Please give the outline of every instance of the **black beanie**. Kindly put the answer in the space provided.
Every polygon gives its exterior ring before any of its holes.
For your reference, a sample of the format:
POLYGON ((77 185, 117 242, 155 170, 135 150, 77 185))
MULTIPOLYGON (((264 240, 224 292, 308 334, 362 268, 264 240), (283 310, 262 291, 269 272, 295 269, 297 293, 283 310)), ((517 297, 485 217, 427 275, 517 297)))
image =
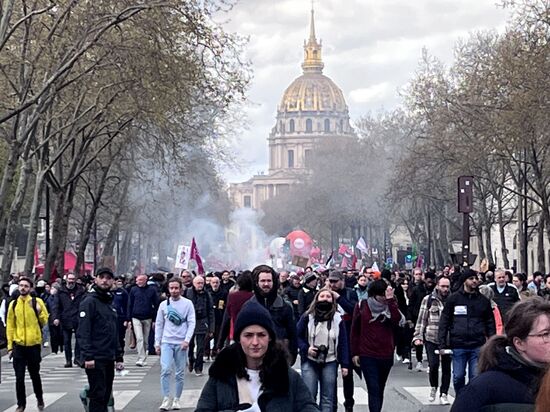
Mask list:
POLYGON ((267 330, 272 340, 276 338, 274 330, 274 325, 270 313, 260 304, 254 301, 250 301, 244 305, 238 315, 235 324, 233 338, 235 341, 239 341, 241 332, 247 327, 253 325, 259 325, 267 330))
POLYGON ((462 285, 468 278, 473 277, 477 277, 477 272, 471 269, 466 269, 462 271, 459 278, 459 284, 462 285))

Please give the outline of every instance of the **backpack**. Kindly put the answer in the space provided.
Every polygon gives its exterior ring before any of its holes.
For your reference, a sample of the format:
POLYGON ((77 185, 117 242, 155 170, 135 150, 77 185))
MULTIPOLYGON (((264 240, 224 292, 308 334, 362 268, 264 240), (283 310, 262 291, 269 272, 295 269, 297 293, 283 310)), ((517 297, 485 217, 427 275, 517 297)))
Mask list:
MULTIPOLYGON (((31 305, 33 309, 37 319, 40 329, 42 329, 43 325, 41 324, 37 307, 36 295, 35 294, 31 294, 31 305)), ((13 310, 14 320, 16 319, 16 314, 15 309, 18 302, 19 296, 18 294, 16 297, 12 299, 13 303, 12 310, 13 310)), ((11 303, 11 301, 7 304, 11 303)))

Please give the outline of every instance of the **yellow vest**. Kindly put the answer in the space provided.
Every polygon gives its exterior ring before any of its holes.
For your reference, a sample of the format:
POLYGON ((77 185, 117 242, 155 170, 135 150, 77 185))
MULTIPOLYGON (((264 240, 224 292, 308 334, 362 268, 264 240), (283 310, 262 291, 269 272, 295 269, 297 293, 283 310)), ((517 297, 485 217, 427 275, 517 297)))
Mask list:
POLYGON ((19 295, 15 309, 15 314, 13 308, 15 300, 10 302, 7 313, 7 320, 6 331, 8 343, 8 351, 13 350, 13 343, 23 346, 29 346, 40 345, 42 342, 42 334, 41 330, 42 326, 47 324, 49 315, 44 303, 41 298, 36 298, 36 306, 39 312, 40 325, 32 304, 32 297, 28 295, 24 297, 19 295))

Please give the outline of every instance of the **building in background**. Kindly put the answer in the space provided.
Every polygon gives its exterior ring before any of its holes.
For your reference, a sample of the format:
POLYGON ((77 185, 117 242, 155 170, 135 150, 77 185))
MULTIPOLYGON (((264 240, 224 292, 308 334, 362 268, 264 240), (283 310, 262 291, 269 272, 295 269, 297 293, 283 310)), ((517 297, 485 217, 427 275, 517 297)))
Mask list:
POLYGON ((337 136, 355 136, 349 121, 349 112, 341 89, 329 78, 323 74, 322 47, 321 41, 317 41, 315 30, 314 12, 312 9, 309 39, 304 42, 304 60, 302 64, 303 74, 294 80, 285 91, 277 110, 276 123, 272 129, 268 138, 269 154, 269 169, 267 173, 254 176, 246 182, 230 184, 229 197, 236 208, 247 208, 260 209, 265 201, 289 189, 293 184, 297 183, 302 175, 308 171, 314 146, 337 136))

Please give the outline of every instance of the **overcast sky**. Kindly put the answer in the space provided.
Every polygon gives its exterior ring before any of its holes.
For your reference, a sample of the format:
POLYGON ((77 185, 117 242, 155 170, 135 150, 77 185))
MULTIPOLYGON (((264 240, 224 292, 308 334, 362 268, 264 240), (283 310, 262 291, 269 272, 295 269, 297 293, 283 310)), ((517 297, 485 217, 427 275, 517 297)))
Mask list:
MULTIPOLYGON (((324 74, 331 78, 343 91, 349 109, 352 122, 366 113, 395 108, 400 104, 399 91, 413 77, 424 47, 448 65, 452 62, 454 45, 458 39, 467 37, 471 31, 491 29, 503 31, 509 12, 496 6, 497 0, 315 0, 315 20, 317 39, 322 39, 323 48, 324 74)), ((250 37, 245 56, 252 62, 254 75, 247 108, 249 130, 240 135, 234 147, 241 170, 224 171, 225 179, 230 182, 244 181, 260 171, 267 171, 268 165, 267 137, 275 122, 276 110, 284 91, 293 80, 302 74, 300 65, 303 59, 303 41, 308 37, 311 0, 240 0, 231 12, 221 18, 227 19, 226 29, 250 37)))

